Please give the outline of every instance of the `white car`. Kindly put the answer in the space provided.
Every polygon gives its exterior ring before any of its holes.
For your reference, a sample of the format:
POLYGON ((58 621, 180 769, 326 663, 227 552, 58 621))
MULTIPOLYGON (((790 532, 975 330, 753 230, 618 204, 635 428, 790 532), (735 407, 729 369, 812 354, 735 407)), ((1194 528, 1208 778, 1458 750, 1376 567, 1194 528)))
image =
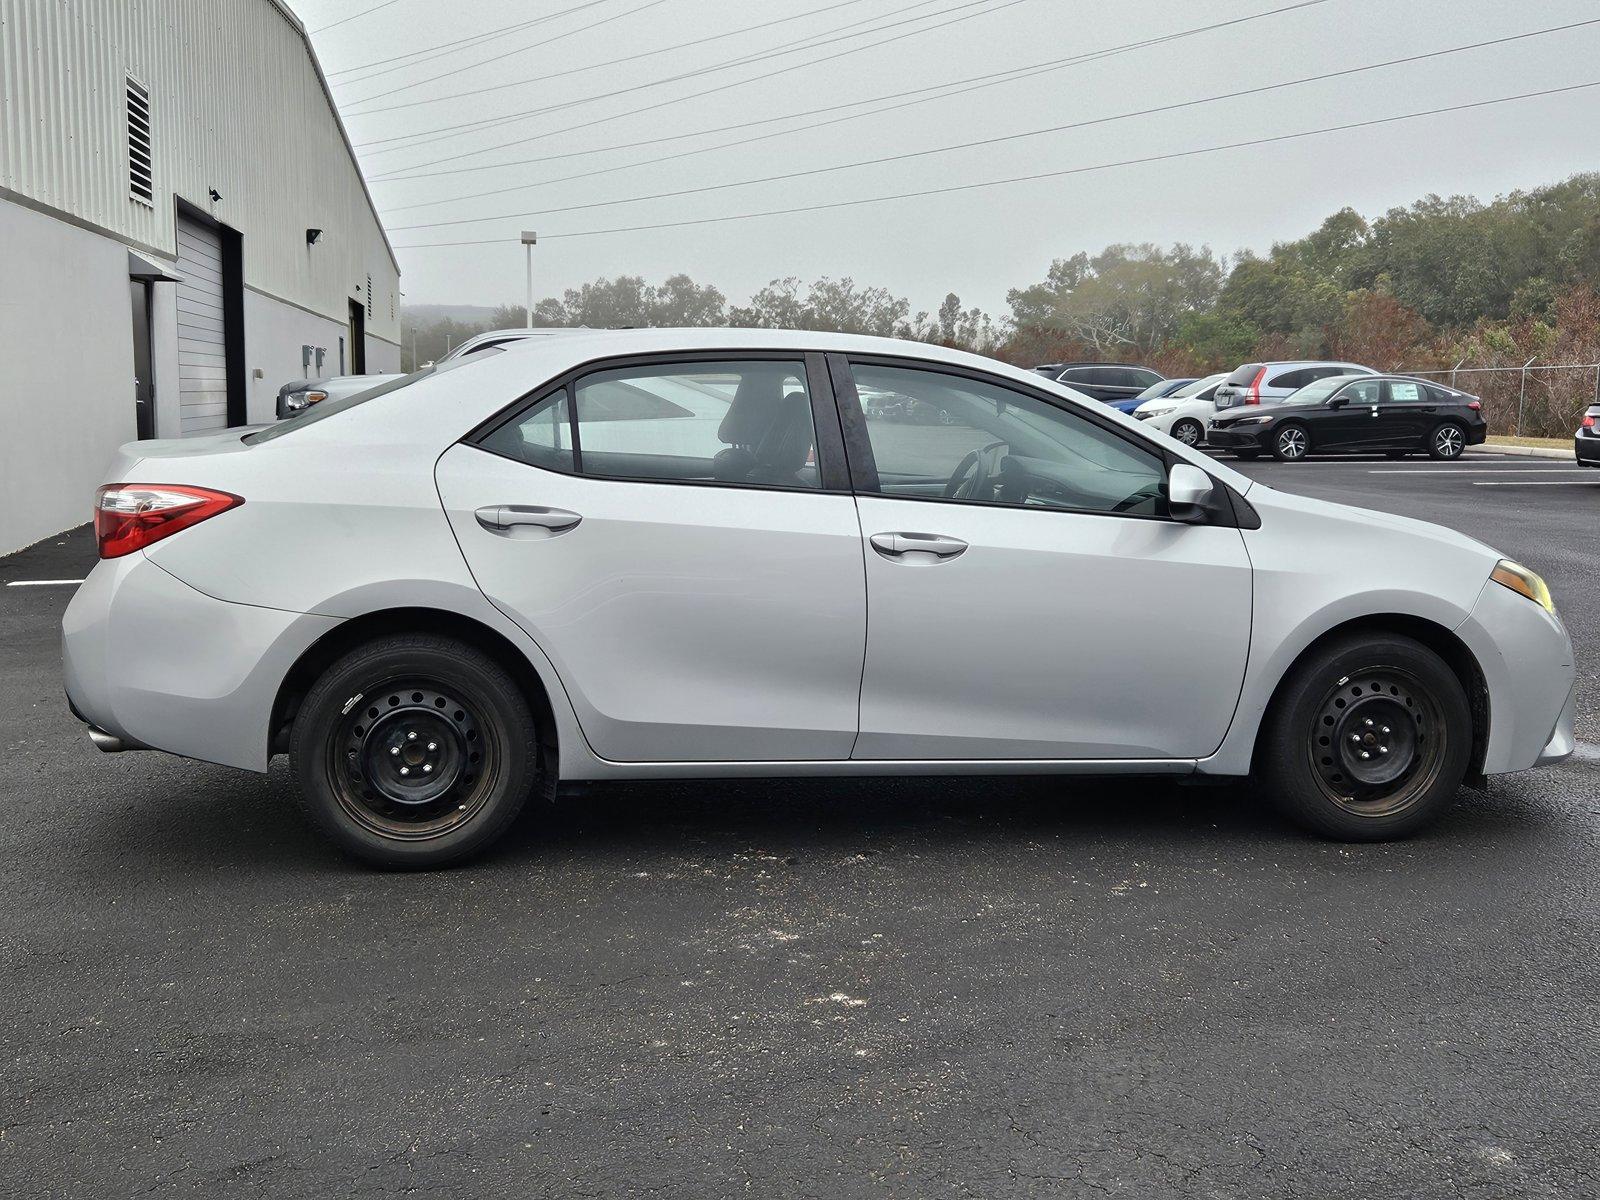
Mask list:
POLYGON ((1229 377, 1225 372, 1193 381, 1170 396, 1146 401, 1133 411, 1134 418, 1190 447, 1202 445, 1215 413, 1215 394, 1218 386, 1229 377))
POLYGON ((251 433, 125 446, 95 501, 100 560, 63 616, 66 693, 102 750, 151 748, 260 772, 285 751, 309 817, 348 852, 380 865, 423 866, 461 859, 491 844, 530 798, 574 779, 1026 773, 1260 777, 1287 813, 1323 835, 1364 840, 1407 835, 1441 812, 1464 780, 1559 760, 1573 751, 1573 650, 1542 580, 1479 543, 1439 527, 1274 491, 1034 372, 925 344, 802 331, 619 330, 537 340, 437 367, 251 433), (938 419, 908 420, 860 396, 901 396, 938 419))

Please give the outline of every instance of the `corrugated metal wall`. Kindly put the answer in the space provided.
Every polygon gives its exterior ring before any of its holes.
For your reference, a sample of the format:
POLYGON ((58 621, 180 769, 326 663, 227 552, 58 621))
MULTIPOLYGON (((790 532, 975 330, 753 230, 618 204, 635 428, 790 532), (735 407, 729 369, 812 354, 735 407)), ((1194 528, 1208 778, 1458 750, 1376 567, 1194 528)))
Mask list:
POLYGON ((344 323, 350 297, 367 303, 366 276, 372 276, 370 333, 398 344, 398 274, 303 39, 274 0, 0 0, 0 186, 173 258, 177 255, 175 194, 243 234, 245 284, 344 323), (149 88, 156 202, 153 209, 129 198, 124 79, 130 75, 149 88), (326 231, 316 247, 305 246, 307 227, 326 231))

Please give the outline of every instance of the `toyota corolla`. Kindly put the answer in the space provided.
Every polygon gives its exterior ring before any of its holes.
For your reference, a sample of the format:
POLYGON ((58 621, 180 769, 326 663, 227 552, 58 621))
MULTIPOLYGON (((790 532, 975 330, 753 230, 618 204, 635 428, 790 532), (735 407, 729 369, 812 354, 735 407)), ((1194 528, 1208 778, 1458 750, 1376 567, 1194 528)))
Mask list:
POLYGON ((1286 813, 1313 832, 1348 840, 1403 837, 1439 815, 1464 782, 1553 762, 1572 752, 1572 645, 1537 574, 1446 528, 1280 493, 1032 372, 928 345, 841 335, 732 330, 579 332, 422 371, 355 397, 331 400, 266 430, 124 446, 95 501, 100 560, 64 615, 65 681, 71 705, 102 750, 154 749, 259 772, 286 753, 305 813, 344 850, 378 865, 425 866, 463 859, 493 843, 528 801, 572 780, 1011 772, 1256 777, 1286 813), (904 396, 943 416, 935 423, 882 419, 862 395, 904 396))

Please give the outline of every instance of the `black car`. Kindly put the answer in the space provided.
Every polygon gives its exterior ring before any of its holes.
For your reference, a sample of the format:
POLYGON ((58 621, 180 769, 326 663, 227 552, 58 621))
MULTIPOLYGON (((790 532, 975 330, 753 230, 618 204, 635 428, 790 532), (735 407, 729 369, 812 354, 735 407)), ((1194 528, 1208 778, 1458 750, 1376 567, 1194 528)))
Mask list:
POLYGON ((1353 378, 1337 376, 1321 379, 1302 388, 1282 401, 1217 414, 1207 435, 1208 444, 1250 459, 1266 451, 1283 461, 1298 461, 1311 452, 1383 452, 1396 459, 1408 453, 1425 452, 1437 459, 1457 459, 1467 446, 1484 443, 1488 431, 1478 398, 1428 381, 1397 375, 1372 375, 1353 378))
POLYGON ((1574 438, 1575 456, 1579 466, 1600 467, 1600 403, 1589 407, 1582 419, 1574 438))
POLYGON ((1130 400, 1154 384, 1162 381, 1164 376, 1148 368, 1112 363, 1054 363, 1037 366, 1032 370, 1090 397, 1109 403, 1130 400))

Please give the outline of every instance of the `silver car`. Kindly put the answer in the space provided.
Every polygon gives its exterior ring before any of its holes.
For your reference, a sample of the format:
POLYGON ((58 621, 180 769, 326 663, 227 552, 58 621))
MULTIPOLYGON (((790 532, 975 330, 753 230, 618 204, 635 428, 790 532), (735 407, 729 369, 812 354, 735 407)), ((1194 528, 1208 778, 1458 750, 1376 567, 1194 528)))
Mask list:
POLYGON ((1009 772, 1236 777, 1256 773, 1289 815, 1323 835, 1361 840, 1405 836, 1441 812, 1463 780, 1552 762, 1572 752, 1572 647, 1541 579, 1479 543, 1439 527, 1278 492, 1034 373, 928 344, 803 332, 643 329, 542 339, 433 368, 253 433, 125 446, 96 499, 100 561, 64 614, 65 688, 103 750, 153 748, 259 772, 286 752, 308 816, 346 851, 379 865, 424 866, 461 859, 491 844, 529 800, 574 780, 1009 772), (910 397, 941 420, 890 419, 861 396, 910 397))
POLYGON ((1230 374, 1217 389, 1214 398, 1215 410, 1219 412, 1242 405, 1275 403, 1310 383, 1337 375, 1369 375, 1378 373, 1367 367, 1342 361, 1294 360, 1288 361, 1243 364, 1230 374))

